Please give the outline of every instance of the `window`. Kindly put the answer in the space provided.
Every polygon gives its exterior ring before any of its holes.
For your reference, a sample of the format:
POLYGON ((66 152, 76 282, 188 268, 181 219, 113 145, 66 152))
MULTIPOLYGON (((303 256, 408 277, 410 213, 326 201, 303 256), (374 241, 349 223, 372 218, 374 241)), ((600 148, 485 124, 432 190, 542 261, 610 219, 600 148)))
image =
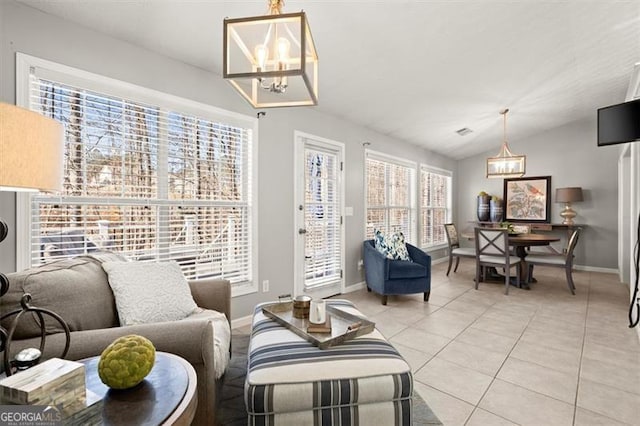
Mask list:
POLYGON ((451 190, 451 172, 444 170, 426 166, 422 166, 420 171, 421 191, 420 197, 421 231, 421 247, 431 247, 447 243, 443 224, 451 222, 451 201, 452 197, 451 190))
POLYGON ((400 231, 404 234, 407 242, 415 243, 415 204, 414 187, 416 164, 385 155, 367 151, 365 164, 366 184, 366 210, 367 214, 366 231, 366 238, 373 238, 374 229, 378 229, 388 234, 400 231))
POLYGON ((30 223, 25 227, 31 234, 23 238, 30 241, 25 267, 103 249, 115 251, 140 261, 177 260, 187 278, 211 277, 229 279, 234 286, 234 294, 252 291, 256 259, 254 254, 255 216, 252 175, 253 168, 254 119, 230 113, 211 107, 19 54, 19 83, 24 80, 19 103, 65 124, 64 189, 60 195, 39 194, 29 197, 30 223))

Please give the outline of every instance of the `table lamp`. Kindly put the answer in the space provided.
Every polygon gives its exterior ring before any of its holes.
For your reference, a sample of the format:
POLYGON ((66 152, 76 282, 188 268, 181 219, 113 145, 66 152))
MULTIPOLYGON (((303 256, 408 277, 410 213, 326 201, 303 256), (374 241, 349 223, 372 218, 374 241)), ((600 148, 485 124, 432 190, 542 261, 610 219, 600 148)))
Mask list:
POLYGON ((573 225, 574 223, 573 218, 575 218, 577 214, 571 207, 571 202, 579 202, 583 201, 583 193, 581 187, 567 187, 565 188, 557 188, 556 191, 555 201, 558 203, 565 203, 565 208, 561 211, 560 216, 564 219, 562 223, 566 225, 573 225))
MULTIPOLYGON (((0 191, 35 191, 54 192, 62 190, 63 178, 64 128, 62 124, 35 112, 4 103, 0 103, 0 191)), ((0 326, 0 352, 5 352, 5 360, 7 356, 8 337, 12 334, 13 325, 9 331, 0 326)), ((9 282, 6 276, 0 272, 0 298, 9 290, 9 282)), ((7 236, 8 230, 7 224, 0 219, 0 243, 7 236)), ((23 304, 23 310, 32 309, 28 304, 23 304)), ((26 301, 30 301, 31 296, 25 293, 26 301)), ((11 316, 3 312, 5 318, 11 316)), ((10 371, 5 372, 10 376, 10 371)))

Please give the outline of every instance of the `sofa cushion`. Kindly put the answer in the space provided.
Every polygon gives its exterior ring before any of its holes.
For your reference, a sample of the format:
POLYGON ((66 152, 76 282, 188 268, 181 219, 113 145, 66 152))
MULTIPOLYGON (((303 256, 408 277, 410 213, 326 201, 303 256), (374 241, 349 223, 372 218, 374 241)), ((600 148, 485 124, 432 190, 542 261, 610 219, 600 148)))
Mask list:
POLYGON ((184 318, 196 311, 197 306, 191 294, 189 286, 178 264, 174 261, 168 262, 106 262, 102 265, 108 276, 108 280, 113 292, 121 326, 179 320, 184 318))
POLYGON ((402 261, 395 261, 393 262, 389 262, 389 279, 408 279, 426 277, 427 275, 427 269, 422 265, 414 262, 402 261))
MULTIPOLYGON (((20 301, 24 293, 31 293, 33 306, 50 310, 61 316, 72 331, 107 328, 118 326, 118 320, 113 295, 108 283, 106 274, 101 266, 101 261, 123 259, 119 255, 112 253, 97 253, 95 254, 56 261, 20 272, 8 274, 10 284, 9 291, 0 300, 0 311, 3 315, 20 308, 20 301)), ((22 339, 40 336, 40 329, 35 314, 29 313, 22 316, 14 334, 14 339, 22 339)), ((46 330, 48 334, 64 332, 63 328, 52 318, 45 316, 46 330)), ((8 330, 15 316, 2 320, 2 326, 8 330)))

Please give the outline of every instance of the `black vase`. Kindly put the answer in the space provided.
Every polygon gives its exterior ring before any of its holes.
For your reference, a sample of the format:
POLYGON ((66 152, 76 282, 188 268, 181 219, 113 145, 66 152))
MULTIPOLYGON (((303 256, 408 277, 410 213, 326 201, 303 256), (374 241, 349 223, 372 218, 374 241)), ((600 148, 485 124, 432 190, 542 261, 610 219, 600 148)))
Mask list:
POLYGON ((485 222, 489 221, 490 217, 490 196, 486 195, 487 196, 479 195, 477 198, 477 217, 480 222, 485 222))
POLYGON ((490 221, 493 222, 500 222, 502 221, 503 213, 503 207, 501 202, 492 200, 490 202, 490 221))

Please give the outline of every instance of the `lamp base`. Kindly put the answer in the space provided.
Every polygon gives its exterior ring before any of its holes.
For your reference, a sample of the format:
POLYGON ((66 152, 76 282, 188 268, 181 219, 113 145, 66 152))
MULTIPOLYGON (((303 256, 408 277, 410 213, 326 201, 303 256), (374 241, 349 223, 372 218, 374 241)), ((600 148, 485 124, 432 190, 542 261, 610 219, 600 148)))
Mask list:
POLYGON ((573 220, 577 215, 577 214, 573 209, 572 211, 571 205, 570 203, 566 203, 564 208, 560 214, 560 216, 564 219, 562 223, 566 225, 574 225, 574 221, 573 220))

